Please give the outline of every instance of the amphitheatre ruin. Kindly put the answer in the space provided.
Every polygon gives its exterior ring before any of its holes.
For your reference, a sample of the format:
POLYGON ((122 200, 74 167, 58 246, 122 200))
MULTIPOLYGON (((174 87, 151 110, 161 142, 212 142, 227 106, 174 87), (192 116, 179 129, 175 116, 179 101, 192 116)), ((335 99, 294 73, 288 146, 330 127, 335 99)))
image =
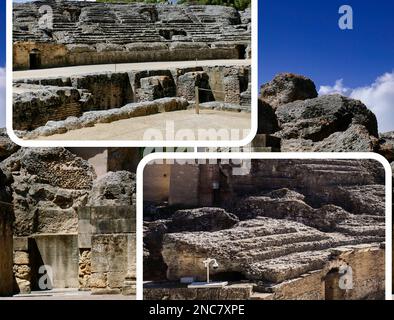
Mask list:
POLYGON ((252 300, 323 300, 384 299, 385 285, 385 180, 383 166, 373 160, 262 160, 253 159, 231 162, 220 161, 216 164, 188 163, 149 163, 144 170, 144 261, 143 265, 144 281, 144 299, 159 300, 185 299, 252 300), (249 169, 241 174, 239 168, 244 167, 249 169))
MULTIPOLYGON (((251 12, 249 8, 243 11, 223 6, 131 3, 125 4, 73 1, 48 1, 13 3, 13 129, 18 137, 25 139, 70 140, 166 140, 167 123, 172 122, 175 132, 185 129, 192 130, 191 140, 211 140, 202 133, 198 134, 198 129, 237 130, 241 133, 235 137, 222 136, 221 140, 240 140, 248 135, 251 125, 251 12), (164 138, 160 139, 147 135, 146 130, 157 128, 164 138)), ((171 140, 186 140, 183 136, 174 136, 171 140)))
POLYGON ((21 148, 13 143, 6 134, 5 129, 1 129, 0 140, 0 297, 11 299, 135 299, 136 290, 135 185, 135 170, 142 156, 139 149, 107 148, 21 148))

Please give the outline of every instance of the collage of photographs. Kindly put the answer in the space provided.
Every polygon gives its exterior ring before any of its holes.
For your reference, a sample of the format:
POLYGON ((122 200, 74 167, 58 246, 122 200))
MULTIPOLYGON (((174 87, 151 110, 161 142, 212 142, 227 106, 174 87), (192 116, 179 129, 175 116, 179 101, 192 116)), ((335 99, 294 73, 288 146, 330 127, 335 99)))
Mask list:
POLYGON ((392 183, 394 159, 394 1, 390 0, 278 0, 8 0, 0 1, 0 301, 53 300, 235 301, 286 300, 393 300, 392 256, 392 183))

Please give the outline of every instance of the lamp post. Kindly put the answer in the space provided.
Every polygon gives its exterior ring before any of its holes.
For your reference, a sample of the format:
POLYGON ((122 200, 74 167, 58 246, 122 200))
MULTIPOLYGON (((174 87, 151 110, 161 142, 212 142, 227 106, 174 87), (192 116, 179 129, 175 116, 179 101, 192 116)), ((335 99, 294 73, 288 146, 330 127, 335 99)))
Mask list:
POLYGON ((206 266, 207 272, 207 283, 210 283, 210 265, 213 261, 212 267, 215 269, 217 269, 219 266, 216 259, 208 258, 207 259, 203 261, 205 268, 206 266))

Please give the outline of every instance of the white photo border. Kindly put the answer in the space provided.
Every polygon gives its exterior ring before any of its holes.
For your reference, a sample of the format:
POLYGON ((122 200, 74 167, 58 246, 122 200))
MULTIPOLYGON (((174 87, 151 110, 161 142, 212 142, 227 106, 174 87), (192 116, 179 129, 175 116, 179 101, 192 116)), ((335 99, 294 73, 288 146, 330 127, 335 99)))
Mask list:
POLYGON ((153 153, 143 158, 140 162, 137 169, 137 198, 136 231, 136 255, 137 285, 136 300, 143 300, 143 172, 146 165, 152 161, 157 160, 182 160, 205 159, 275 159, 279 160, 292 159, 332 159, 355 160, 376 160, 385 168, 385 207, 386 211, 385 220, 386 229, 385 234, 385 296, 386 300, 392 300, 392 204, 392 170, 390 165, 384 157, 375 153, 243 153, 237 152, 231 153, 203 153, 195 152, 193 153, 153 153))
POLYGON ((7 60, 6 67, 7 73, 6 92, 6 124, 8 135, 14 142, 23 147, 109 147, 187 147, 238 147, 245 146, 253 140, 257 132, 258 124, 258 43, 258 0, 252 0, 251 21, 252 28, 251 41, 252 62, 251 67, 252 79, 251 84, 252 88, 251 97, 251 126, 249 134, 243 140, 209 140, 205 141, 193 140, 181 140, 177 141, 163 140, 156 140, 152 141, 142 140, 49 140, 25 140, 16 136, 13 129, 13 76, 13 53, 12 30, 12 0, 7 0, 7 60))

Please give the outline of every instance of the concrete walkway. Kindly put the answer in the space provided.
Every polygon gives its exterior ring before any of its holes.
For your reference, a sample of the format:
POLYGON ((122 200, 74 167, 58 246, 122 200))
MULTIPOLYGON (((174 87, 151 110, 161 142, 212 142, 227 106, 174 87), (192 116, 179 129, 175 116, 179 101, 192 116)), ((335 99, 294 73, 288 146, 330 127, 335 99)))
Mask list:
POLYGON ((251 65, 251 60, 204 60, 200 61, 187 61, 151 62, 137 63, 115 64, 91 65, 87 65, 67 67, 43 69, 36 70, 16 71, 13 72, 13 80, 28 79, 42 79, 56 77, 64 77, 80 75, 94 73, 115 72, 140 71, 145 70, 153 70, 177 68, 187 68, 203 66, 244 66, 251 65))

